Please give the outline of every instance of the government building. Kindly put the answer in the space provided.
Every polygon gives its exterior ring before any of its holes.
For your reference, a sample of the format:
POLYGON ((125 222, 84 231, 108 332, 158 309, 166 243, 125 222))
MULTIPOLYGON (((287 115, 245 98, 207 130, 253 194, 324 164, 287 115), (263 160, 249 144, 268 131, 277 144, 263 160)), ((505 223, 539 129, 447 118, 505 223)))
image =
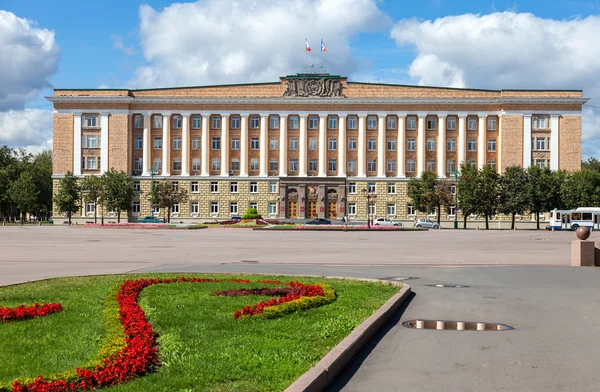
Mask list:
MULTIPOLYGON (((130 212, 122 217, 134 221, 139 217, 153 215, 163 217, 167 215, 150 204, 152 181, 168 180, 189 191, 188 202, 173 206, 172 215, 176 221, 190 222, 241 215, 251 206, 265 217, 284 219, 324 218, 366 220, 367 215, 409 221, 429 214, 415 211, 407 195, 407 181, 427 170, 435 171, 440 178, 452 178, 463 162, 479 168, 490 164, 501 174, 506 167, 535 165, 570 171, 581 169, 582 106, 587 100, 580 90, 481 90, 351 82, 341 76, 326 74, 298 74, 281 77, 279 81, 265 83, 129 90, 125 89, 56 89, 49 99, 54 104, 53 167, 55 193, 61 176, 72 171, 76 176, 99 175, 111 168, 128 172, 133 177, 136 196, 130 212), (368 204, 366 194, 375 194, 377 198, 368 204)), ((94 205, 83 205, 78 221, 87 221, 94 212, 94 205)), ((442 220, 454 220, 455 208, 443 212, 442 220)), ((65 220, 55 207, 53 214, 58 224, 65 220)))

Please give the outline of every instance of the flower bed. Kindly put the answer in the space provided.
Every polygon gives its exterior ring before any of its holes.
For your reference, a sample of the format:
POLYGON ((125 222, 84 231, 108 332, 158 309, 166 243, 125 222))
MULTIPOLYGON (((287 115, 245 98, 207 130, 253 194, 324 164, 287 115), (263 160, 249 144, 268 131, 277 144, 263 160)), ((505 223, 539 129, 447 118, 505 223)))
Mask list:
POLYGON ((141 228, 148 229, 165 228, 167 225, 164 223, 135 223, 127 222, 125 223, 104 223, 104 225, 97 223, 87 223, 82 226, 85 227, 92 227, 113 228, 141 228))
POLYGON ((282 225, 267 227, 262 227, 254 228, 254 230, 292 230, 315 231, 379 231, 377 232, 386 231, 426 231, 429 229, 398 226, 376 226, 372 225, 369 229, 368 225, 350 225, 346 226, 342 225, 311 225, 300 224, 296 225, 282 225))
POLYGON ((15 308, 4 307, 0 307, 0 321, 2 322, 17 321, 40 317, 59 312, 63 310, 61 303, 48 303, 40 305, 36 303, 33 305, 28 307, 21 305, 15 308))

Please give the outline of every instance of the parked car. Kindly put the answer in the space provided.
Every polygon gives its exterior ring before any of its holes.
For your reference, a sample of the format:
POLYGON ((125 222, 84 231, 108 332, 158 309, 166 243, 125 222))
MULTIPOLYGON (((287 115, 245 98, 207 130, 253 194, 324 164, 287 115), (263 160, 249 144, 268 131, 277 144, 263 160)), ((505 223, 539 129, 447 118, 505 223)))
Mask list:
POLYGON ((306 222, 305 224, 310 225, 331 225, 331 221, 327 219, 322 218, 318 218, 306 222))
POLYGON ((422 228, 427 228, 440 229, 440 225, 436 222, 432 221, 428 219, 418 219, 415 223, 415 227, 422 228))
POLYGON ((395 222, 389 219, 385 218, 378 218, 373 221, 373 225, 376 226, 402 226, 402 223, 398 222, 395 222))
POLYGON ((233 215, 232 217, 231 215, 231 220, 242 220, 242 217, 241 216, 233 215))
POLYGON ((151 216, 147 216, 137 220, 137 223, 163 223, 163 220, 155 218, 156 217, 151 216))

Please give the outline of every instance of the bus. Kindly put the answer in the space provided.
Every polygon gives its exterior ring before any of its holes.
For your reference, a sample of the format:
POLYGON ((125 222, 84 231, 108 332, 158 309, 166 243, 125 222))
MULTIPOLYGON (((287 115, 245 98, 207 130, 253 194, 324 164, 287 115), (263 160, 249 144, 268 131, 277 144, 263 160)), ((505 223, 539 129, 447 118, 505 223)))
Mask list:
POLYGON ((591 230, 600 230, 600 207, 580 207, 574 210, 552 210, 550 218, 550 223, 546 228, 549 230, 576 230, 580 227, 586 227, 591 230))

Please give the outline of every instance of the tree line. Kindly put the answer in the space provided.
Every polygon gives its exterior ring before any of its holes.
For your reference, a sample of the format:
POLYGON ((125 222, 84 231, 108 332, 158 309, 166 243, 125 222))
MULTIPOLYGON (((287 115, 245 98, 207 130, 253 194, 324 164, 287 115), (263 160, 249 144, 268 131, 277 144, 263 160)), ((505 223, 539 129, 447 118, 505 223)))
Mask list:
POLYGON ((588 161, 582 163, 582 169, 573 173, 534 166, 525 169, 519 166, 507 167, 502 175, 499 175, 494 167, 488 165, 479 170, 467 164, 462 165, 456 182, 451 179, 438 179, 435 172, 426 171, 418 178, 410 179, 408 186, 408 194, 414 207, 421 212, 437 212, 438 224, 440 220, 442 207, 448 210, 453 205, 462 216, 463 228, 466 228, 467 218, 471 215, 485 218, 485 227, 489 230, 489 219, 498 214, 503 214, 511 217, 511 229, 514 229, 516 215, 521 215, 527 212, 536 214, 536 228, 540 228, 539 214, 556 209, 574 209, 578 207, 589 207, 600 206, 600 161, 591 157, 588 161), (452 190, 455 185, 455 194, 452 190))

